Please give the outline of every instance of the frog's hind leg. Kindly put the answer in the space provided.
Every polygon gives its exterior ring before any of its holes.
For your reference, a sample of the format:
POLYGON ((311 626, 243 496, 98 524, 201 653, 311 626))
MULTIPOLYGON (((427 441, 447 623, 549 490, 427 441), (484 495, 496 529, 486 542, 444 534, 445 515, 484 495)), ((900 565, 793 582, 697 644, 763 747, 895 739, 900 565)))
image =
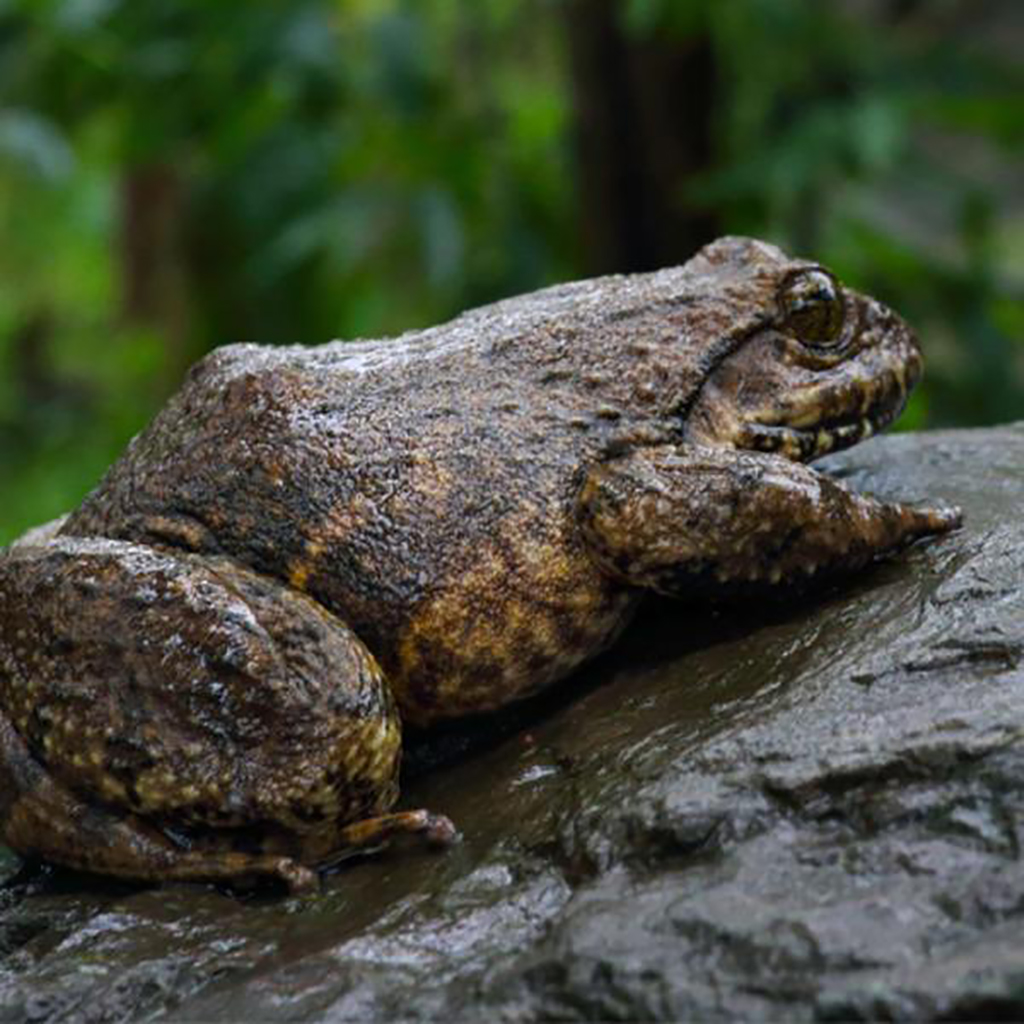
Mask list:
MULTIPOLYGON (((141 881, 175 881, 224 882, 237 886, 241 881, 266 879, 284 884, 292 894, 315 890, 320 882, 317 872, 290 856, 219 848, 214 851, 188 848, 137 816, 84 802, 52 778, 32 755, 5 715, 0 711, 0 834, 24 856, 34 856, 79 870, 141 881)), ((323 859, 321 867, 331 867, 353 855, 379 848, 401 834, 419 835, 432 845, 447 846, 458 838, 450 818, 422 809, 380 815, 341 827, 329 842, 334 851, 323 859)))
POLYGON ((315 889, 319 881, 315 872, 287 856, 219 850, 215 853, 182 848, 161 831, 132 814, 122 814, 103 806, 86 804, 58 782, 37 762, 5 715, 0 712, 0 829, 6 841, 23 856, 53 861, 77 870, 142 881, 222 881, 236 884, 243 879, 268 879, 283 883, 292 893, 315 889))
POLYGON ((245 883, 253 875, 277 876, 293 888, 306 888, 316 879, 312 869, 351 849, 373 847, 400 831, 438 837, 454 828, 424 811, 389 814, 397 796, 402 727, 387 682, 373 655, 337 616, 287 585, 220 559, 160 551, 118 541, 61 537, 42 546, 21 548, 0 558, 0 709, 6 718, 0 751, 0 785, 9 791, 0 801, 0 836, 15 850, 93 872, 144 879, 221 879, 245 883))
MULTIPOLYGON (((319 873, 290 856, 233 849, 189 849, 138 816, 84 802, 52 778, 35 759, 4 714, 0 713, 0 830, 9 844, 23 855, 53 861, 78 870, 138 881, 224 882, 234 886, 263 879, 283 884, 292 893, 315 891, 319 885, 319 873)), ((449 818, 421 809, 389 813, 353 823, 339 829, 331 842, 335 854, 326 856, 319 867, 329 867, 361 852, 379 848, 401 834, 420 835, 431 845, 446 846, 458 836, 449 818)))

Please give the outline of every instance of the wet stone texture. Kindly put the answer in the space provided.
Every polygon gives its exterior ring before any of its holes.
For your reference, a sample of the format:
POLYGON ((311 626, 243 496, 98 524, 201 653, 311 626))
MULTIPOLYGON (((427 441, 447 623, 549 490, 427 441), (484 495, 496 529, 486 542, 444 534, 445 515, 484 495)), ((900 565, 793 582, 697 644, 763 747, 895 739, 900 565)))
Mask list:
POLYGON ((1024 1014, 1024 434, 1024 424, 1000 429, 894 437, 866 444, 829 465, 855 487, 902 500, 943 499, 963 505, 967 526, 954 537, 920 547, 814 599, 713 615, 666 602, 650 605, 616 648, 552 698, 509 716, 411 745, 404 802, 451 814, 465 833, 461 846, 440 855, 409 846, 345 865, 315 897, 237 896, 208 887, 130 888, 50 870, 22 873, 11 856, 0 869, 0 1020, 15 1020, 680 1019, 1005 1019, 1024 1014))

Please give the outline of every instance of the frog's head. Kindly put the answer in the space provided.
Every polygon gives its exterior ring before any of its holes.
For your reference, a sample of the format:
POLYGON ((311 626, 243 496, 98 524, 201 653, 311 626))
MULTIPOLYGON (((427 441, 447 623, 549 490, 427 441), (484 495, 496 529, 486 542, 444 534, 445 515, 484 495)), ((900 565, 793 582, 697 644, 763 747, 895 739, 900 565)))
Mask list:
POLYGON ((922 361, 916 338, 900 317, 880 303, 843 286, 829 271, 817 264, 789 259, 775 247, 747 239, 727 238, 706 247, 697 258, 716 279, 733 292, 753 299, 747 318, 701 386, 686 414, 685 437, 693 442, 773 452, 801 462, 849 446, 888 426, 901 413, 908 393, 922 374, 922 361))

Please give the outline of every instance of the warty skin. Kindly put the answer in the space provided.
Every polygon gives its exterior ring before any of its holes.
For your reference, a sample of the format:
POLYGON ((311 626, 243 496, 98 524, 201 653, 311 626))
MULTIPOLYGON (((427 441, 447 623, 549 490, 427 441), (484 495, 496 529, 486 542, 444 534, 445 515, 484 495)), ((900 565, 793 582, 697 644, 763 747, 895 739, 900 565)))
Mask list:
POLYGON ((831 578, 959 522, 956 510, 914 509, 854 495, 804 463, 869 435, 894 420, 922 369, 918 342, 893 311, 840 285, 828 271, 756 240, 729 238, 710 244, 681 268, 562 285, 472 311, 445 325, 387 340, 282 348, 239 345, 219 349, 194 367, 182 388, 50 540, 14 548, 0 563, 0 831, 15 850, 88 870, 144 879, 277 877, 296 890, 316 884, 315 869, 398 831, 421 832, 442 843, 455 833, 447 818, 425 811, 394 812, 403 721, 420 726, 501 707, 553 684, 612 642, 647 592, 723 601, 831 578))

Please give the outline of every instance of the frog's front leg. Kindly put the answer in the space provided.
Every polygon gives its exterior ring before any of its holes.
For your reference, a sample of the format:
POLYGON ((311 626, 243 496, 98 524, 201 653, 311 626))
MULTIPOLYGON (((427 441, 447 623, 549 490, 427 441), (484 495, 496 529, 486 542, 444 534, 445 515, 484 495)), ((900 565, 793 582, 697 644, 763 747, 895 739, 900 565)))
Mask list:
POLYGON ((674 596, 727 595, 757 591, 775 584, 804 585, 811 577, 854 570, 921 537, 947 532, 960 524, 960 512, 954 509, 917 509, 856 494, 809 467, 778 456, 724 448, 689 446, 646 448, 599 464, 587 472, 576 507, 580 526, 594 556, 606 571, 627 583, 674 596))

